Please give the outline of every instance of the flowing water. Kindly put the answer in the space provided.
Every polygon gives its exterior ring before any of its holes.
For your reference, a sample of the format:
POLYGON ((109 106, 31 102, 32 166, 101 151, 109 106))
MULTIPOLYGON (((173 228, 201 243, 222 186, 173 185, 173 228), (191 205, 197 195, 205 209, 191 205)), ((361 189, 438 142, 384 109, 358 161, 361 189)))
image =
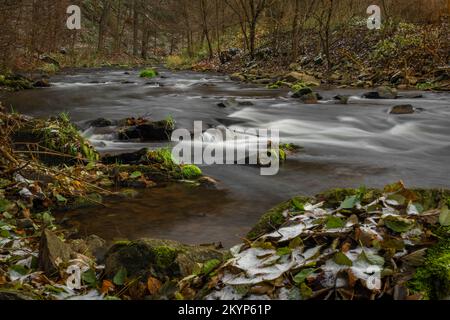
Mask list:
POLYGON ((261 87, 234 82, 222 75, 185 72, 174 73, 162 70, 162 78, 147 80, 138 78, 138 71, 90 70, 69 73, 52 77, 53 87, 15 93, 1 98, 4 105, 26 114, 41 117, 67 112, 102 153, 115 153, 133 151, 145 146, 158 147, 164 144, 146 144, 118 142, 110 131, 96 132, 86 126, 86 122, 101 117, 112 119, 143 116, 158 120, 171 116, 177 121, 177 127, 192 130, 194 121, 203 121, 206 128, 222 126, 238 131, 250 128, 279 129, 282 142, 293 143, 303 146, 304 150, 288 159, 277 176, 261 176, 258 168, 249 166, 227 165, 201 166, 204 173, 220 181, 220 190, 208 191, 178 184, 172 184, 156 189, 145 190, 133 201, 111 200, 105 208, 86 209, 65 214, 86 234, 97 234, 109 240, 146 237, 172 239, 194 244, 220 242, 227 246, 237 243, 263 213, 278 203, 300 194, 311 195, 333 187, 379 187, 401 179, 410 187, 450 187, 450 93, 423 93, 423 98, 416 98, 417 92, 401 92, 402 98, 395 100, 367 100, 359 98, 364 91, 339 89, 319 91, 325 99, 318 105, 305 105, 289 97, 288 90, 269 90, 261 87), (389 115, 390 108, 398 104, 411 104, 420 110, 412 115, 389 115), (253 105, 218 108, 217 103, 227 98, 236 98, 239 102, 249 101, 253 105), (353 95, 347 105, 335 104, 331 98, 337 94, 353 95))

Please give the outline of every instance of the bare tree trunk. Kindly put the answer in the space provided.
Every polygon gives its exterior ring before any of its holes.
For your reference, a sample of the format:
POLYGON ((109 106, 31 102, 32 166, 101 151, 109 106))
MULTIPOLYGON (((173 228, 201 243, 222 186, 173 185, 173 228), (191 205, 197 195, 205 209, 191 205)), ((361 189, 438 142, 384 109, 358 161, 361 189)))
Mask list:
POLYGON ((210 38, 208 25, 207 16, 207 10, 205 0, 200 0, 200 4, 202 13, 202 21, 204 37, 205 37, 207 42, 209 53, 209 57, 212 61, 214 54, 210 38))
POLYGON ((101 17, 99 23, 98 47, 98 52, 103 53, 105 48, 105 34, 106 32, 108 19, 112 3, 111 4, 111 0, 103 0, 103 7, 101 17))
POLYGON ((138 55, 138 33, 139 21, 139 17, 138 0, 133 0, 133 55, 136 56, 138 55))
POLYGON ((298 28, 299 22, 298 23, 299 16, 300 0, 295 0, 295 4, 294 15, 292 23, 292 39, 291 50, 292 60, 296 62, 298 55, 298 36, 299 36, 298 32, 298 28))

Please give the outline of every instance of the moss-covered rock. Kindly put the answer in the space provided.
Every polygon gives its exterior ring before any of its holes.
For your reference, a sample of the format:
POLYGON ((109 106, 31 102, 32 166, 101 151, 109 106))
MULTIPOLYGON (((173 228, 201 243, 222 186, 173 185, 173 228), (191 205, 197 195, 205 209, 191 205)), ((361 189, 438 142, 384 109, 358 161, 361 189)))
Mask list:
POLYGON ((9 90, 16 91, 27 89, 32 89, 33 87, 33 81, 23 76, 16 74, 10 74, 8 75, 0 75, 0 87, 3 87, 9 90))
POLYGON ((202 172, 200 168, 195 165, 185 165, 181 166, 181 176, 185 179, 190 180, 198 178, 202 176, 202 172))
POLYGON ((437 300, 446 299, 450 298, 450 230, 446 230, 446 240, 441 241, 438 245, 428 250, 426 259, 424 265, 417 270, 413 279, 409 284, 410 288, 415 291, 424 294, 428 299, 437 300))
POLYGON ((214 259, 223 260, 225 253, 213 247, 201 246, 189 246, 173 241, 165 240, 143 239, 127 243, 120 243, 113 246, 106 255, 106 266, 105 273, 107 278, 112 278, 121 270, 125 269, 129 279, 140 279, 144 281, 150 276, 156 277, 163 280, 177 278, 183 278, 193 273, 197 263, 204 263, 214 259))
POLYGON ((254 240, 260 236, 264 234, 275 230, 281 226, 286 220, 286 218, 283 214, 285 211, 293 208, 300 203, 306 203, 311 199, 307 197, 297 197, 281 204, 270 210, 262 216, 258 222, 247 235, 247 239, 254 240))
MULTIPOLYGON (((274 230, 281 226, 286 220, 282 213, 294 207, 300 203, 313 202, 325 202, 325 207, 330 208, 338 207, 347 197, 358 195, 363 205, 368 204, 381 197, 383 192, 381 190, 361 188, 357 189, 353 188, 335 188, 319 194, 314 197, 309 197, 299 196, 281 204, 272 209, 263 215, 258 222, 247 235, 248 239, 253 240, 261 235, 274 230)), ((421 204, 424 210, 427 210, 440 207, 446 203, 450 197, 450 190, 428 189, 411 189, 417 199, 416 202, 421 204)))
POLYGON ((143 78, 153 78, 159 75, 159 73, 155 70, 151 68, 143 70, 140 73, 140 77, 143 78))
POLYGON ((158 121, 145 123, 134 126, 128 126, 120 129, 118 136, 119 136, 119 140, 131 140, 138 139, 142 141, 169 141, 171 137, 172 133, 175 129, 175 124, 173 120, 169 118, 169 119, 158 121))

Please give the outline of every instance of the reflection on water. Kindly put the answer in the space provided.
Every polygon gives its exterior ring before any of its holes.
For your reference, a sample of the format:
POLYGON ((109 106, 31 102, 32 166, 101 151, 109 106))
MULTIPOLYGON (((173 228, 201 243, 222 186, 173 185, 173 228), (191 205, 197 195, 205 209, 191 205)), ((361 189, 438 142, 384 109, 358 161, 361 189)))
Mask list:
POLYGON ((235 202, 225 191, 201 189, 183 184, 171 184, 164 187, 144 190, 140 190, 140 194, 135 198, 130 200, 121 198, 112 199, 108 201, 105 207, 82 209, 61 214, 59 218, 79 229, 80 233, 86 235, 94 233, 106 239, 112 240, 125 239, 136 239, 144 237, 149 237, 165 239, 173 239, 192 244, 205 243, 213 239, 224 241, 224 245, 235 243, 239 240, 238 235, 247 231, 239 217, 239 212, 231 211, 236 208, 235 202), (222 239, 218 236, 227 230, 227 237, 222 239), (231 219, 230 215, 236 215, 235 219, 231 219))

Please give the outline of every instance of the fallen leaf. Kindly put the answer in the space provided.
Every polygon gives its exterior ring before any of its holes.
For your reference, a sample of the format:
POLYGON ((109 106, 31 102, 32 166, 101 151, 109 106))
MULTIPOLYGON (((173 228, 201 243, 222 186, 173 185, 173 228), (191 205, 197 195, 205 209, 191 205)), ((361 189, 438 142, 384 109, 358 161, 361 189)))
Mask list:
POLYGON ((439 219, 440 224, 445 227, 450 226, 450 211, 448 207, 449 206, 445 206, 441 209, 441 213, 439 219))
POLYGON ((334 262, 340 265, 351 266, 353 266, 353 262, 343 253, 341 252, 339 252, 335 254, 334 258, 334 262))
POLYGON ((162 284, 157 278, 149 277, 147 283, 147 287, 151 295, 154 295, 158 293, 162 285, 162 284))
POLYGON ((102 294, 107 294, 112 291, 113 291, 115 287, 113 283, 111 281, 107 280, 103 280, 102 286, 101 290, 102 294))
POLYGON ((402 233, 409 231, 414 226, 414 222, 415 221, 396 216, 389 216, 384 219, 385 226, 395 232, 402 233))
POLYGON ((127 277, 127 271, 124 267, 120 268, 116 274, 113 279, 113 283, 116 285, 120 286, 124 285, 127 277))

